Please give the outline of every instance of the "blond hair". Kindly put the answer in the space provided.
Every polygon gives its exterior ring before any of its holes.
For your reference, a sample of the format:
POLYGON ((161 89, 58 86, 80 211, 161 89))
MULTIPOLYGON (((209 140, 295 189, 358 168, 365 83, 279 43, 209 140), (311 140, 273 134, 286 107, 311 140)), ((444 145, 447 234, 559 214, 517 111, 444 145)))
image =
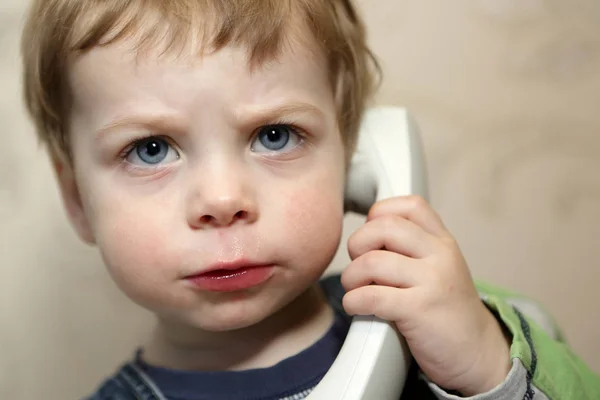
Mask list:
POLYGON ((42 142, 48 146, 53 157, 70 160, 68 121, 71 100, 68 79, 68 70, 73 58, 97 46, 105 46, 124 38, 135 36, 140 50, 164 43, 167 52, 181 47, 196 34, 202 45, 216 51, 228 45, 241 45, 247 48, 251 62, 260 62, 270 57, 276 57, 290 29, 307 26, 326 56, 333 89, 338 100, 338 121, 348 156, 354 151, 361 118, 376 84, 377 63, 366 43, 364 26, 349 0, 34 0, 23 32, 22 51, 24 70, 24 95, 27 108, 35 124, 38 136, 42 142), (153 25, 147 21, 153 17, 158 17, 153 25))

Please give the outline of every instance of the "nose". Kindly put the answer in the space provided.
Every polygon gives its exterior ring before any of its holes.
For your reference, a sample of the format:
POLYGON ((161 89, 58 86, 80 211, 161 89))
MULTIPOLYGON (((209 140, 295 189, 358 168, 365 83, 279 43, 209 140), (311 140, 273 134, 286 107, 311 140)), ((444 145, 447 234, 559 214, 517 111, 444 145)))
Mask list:
POLYGON ((258 207, 248 178, 241 173, 235 173, 229 171, 225 173, 206 173, 203 178, 199 178, 191 187, 188 209, 188 224, 195 229, 206 229, 231 226, 240 223, 253 223, 258 217, 258 207))

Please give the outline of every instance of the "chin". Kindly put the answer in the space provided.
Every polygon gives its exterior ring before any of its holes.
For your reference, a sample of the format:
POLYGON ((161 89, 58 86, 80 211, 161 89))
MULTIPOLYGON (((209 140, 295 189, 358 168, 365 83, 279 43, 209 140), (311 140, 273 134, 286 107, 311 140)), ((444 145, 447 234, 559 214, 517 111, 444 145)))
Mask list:
POLYGON ((191 314, 183 315, 180 320, 190 326, 209 332, 219 332, 232 331, 247 328, 260 323, 278 311, 280 304, 272 299, 262 299, 267 301, 258 301, 257 297, 252 299, 241 299, 237 301, 228 301, 220 303, 210 303, 191 314))
POLYGON ((233 318, 231 319, 222 319, 218 321, 214 321, 208 322, 204 324, 200 327, 203 331, 216 333, 219 332, 230 332, 238 330, 242 330, 256 325, 261 322, 265 318, 249 318, 242 320, 233 318))

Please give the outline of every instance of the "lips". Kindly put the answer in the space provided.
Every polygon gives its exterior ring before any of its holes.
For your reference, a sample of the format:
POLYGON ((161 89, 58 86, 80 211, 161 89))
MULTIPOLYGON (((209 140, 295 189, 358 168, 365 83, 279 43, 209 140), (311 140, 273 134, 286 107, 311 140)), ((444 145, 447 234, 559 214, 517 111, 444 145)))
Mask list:
POLYGON ((245 290, 260 285, 269 279, 273 275, 274 265, 254 263, 242 260, 237 262, 221 263, 213 265, 207 270, 201 273, 187 277, 186 280, 192 284, 197 289, 214 292, 229 292, 245 290))

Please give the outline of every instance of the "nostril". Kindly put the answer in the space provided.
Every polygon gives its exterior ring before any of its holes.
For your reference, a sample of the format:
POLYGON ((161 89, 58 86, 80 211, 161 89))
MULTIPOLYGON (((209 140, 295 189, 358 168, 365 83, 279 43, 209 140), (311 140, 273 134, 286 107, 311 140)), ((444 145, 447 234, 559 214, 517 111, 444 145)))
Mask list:
POLYGON ((208 215, 205 215, 201 217, 199 222, 206 225, 211 223, 212 222, 214 218, 212 216, 208 215))
POLYGON ((234 220, 246 219, 248 215, 249 214, 245 211, 238 211, 234 216, 234 220))
POLYGON ((221 217, 216 217, 210 214, 206 214, 199 218, 198 223, 205 226, 212 225, 228 225, 236 221, 245 220, 248 218, 248 212, 243 210, 237 212, 232 216, 228 218, 224 215, 221 217))

